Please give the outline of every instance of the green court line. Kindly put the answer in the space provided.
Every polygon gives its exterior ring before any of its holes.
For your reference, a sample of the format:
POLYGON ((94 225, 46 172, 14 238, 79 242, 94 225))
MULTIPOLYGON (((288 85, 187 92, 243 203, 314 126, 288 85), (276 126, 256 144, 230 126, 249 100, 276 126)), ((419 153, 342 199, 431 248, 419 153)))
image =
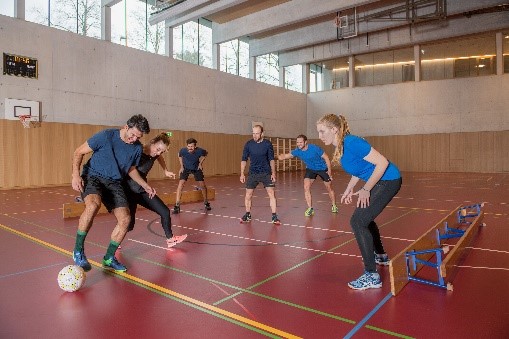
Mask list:
MULTIPOLYGON (((220 318, 236 324, 238 323, 245 328, 250 329, 256 329, 256 332, 275 338, 300 338, 294 335, 256 321, 244 317, 217 307, 179 293, 165 288, 124 272, 111 272, 107 270, 108 273, 116 277, 122 278, 126 281, 140 286, 144 286, 148 289, 156 290, 174 300, 220 318)), ((57 246, 4 225, 0 223, 0 228, 12 233, 25 239, 30 240, 39 245, 56 251, 70 257, 72 253, 57 246)), ((93 260, 89 260, 93 267, 103 268, 101 264, 93 260)))
MULTIPOLYGON (((319 258, 332 251, 342 247, 354 241, 355 237, 351 239, 331 248, 324 253, 319 254, 270 277, 250 286, 246 289, 235 286, 182 270, 135 256, 134 258, 181 273, 237 290, 239 291, 212 304, 212 305, 216 306, 237 296, 243 293, 247 293, 296 308, 337 320, 352 324, 357 323, 353 320, 324 312, 301 305, 296 304, 283 300, 252 291, 253 289, 314 260, 319 258)), ((410 337, 370 325, 366 325, 365 328, 379 332, 384 333, 403 338, 413 338, 410 337)), ((418 209, 412 208, 407 212, 379 226, 379 228, 383 227, 409 214, 416 212, 418 209)), ((70 235, 32 223, 19 219, 19 220, 57 233, 67 237, 71 237, 70 235)), ((96 243, 90 243, 102 248, 107 248, 96 243)), ((33 241, 37 243, 39 241, 33 241)), ((162 295, 167 295, 163 293, 162 295)))

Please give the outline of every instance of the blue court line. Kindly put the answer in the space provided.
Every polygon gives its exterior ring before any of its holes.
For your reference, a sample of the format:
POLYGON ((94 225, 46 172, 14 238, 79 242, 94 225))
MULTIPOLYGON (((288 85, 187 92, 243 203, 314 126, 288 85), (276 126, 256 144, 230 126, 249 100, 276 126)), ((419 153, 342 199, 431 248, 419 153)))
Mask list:
POLYGON ((364 326, 364 325, 381 307, 392 297, 392 293, 390 293, 377 305, 359 322, 357 324, 344 338, 345 339, 349 339, 364 326))
POLYGON ((48 268, 56 266, 60 266, 65 264, 68 262, 61 262, 55 264, 44 266, 23 271, 12 273, 0 276, 0 279, 17 275, 23 274, 48 268))

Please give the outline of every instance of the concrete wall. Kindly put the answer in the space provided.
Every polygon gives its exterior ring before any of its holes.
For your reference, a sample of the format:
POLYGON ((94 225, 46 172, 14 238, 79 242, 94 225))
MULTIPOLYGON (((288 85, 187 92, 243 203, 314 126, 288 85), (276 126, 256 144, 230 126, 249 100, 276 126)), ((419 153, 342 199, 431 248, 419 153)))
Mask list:
POLYGON ((317 138, 316 122, 323 114, 330 113, 343 114, 348 120, 352 133, 362 136, 379 136, 402 135, 509 130, 509 97, 506 92, 509 87, 509 74, 444 80, 413 82, 376 86, 348 88, 309 94, 307 103, 308 121, 307 134, 309 138, 317 138))
POLYGON ((266 135, 284 137, 296 136, 306 130, 306 95, 184 62, 91 38, 0 15, 0 44, 2 52, 37 58, 39 65, 39 78, 35 80, 0 74, 0 119, 5 117, 5 98, 23 99, 42 102, 42 114, 47 122, 55 122, 115 126, 123 125, 131 115, 141 113, 148 118, 152 128, 223 133, 228 134, 251 134, 251 121, 261 121, 265 125, 266 135))

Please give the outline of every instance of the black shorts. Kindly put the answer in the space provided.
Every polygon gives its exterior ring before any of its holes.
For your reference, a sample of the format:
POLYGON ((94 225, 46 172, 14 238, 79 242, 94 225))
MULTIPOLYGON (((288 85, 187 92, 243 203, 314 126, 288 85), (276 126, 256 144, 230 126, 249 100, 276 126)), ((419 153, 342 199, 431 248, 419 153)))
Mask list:
POLYGON ((259 174, 249 174, 246 183, 246 188, 249 189, 255 189, 259 183, 263 183, 263 184, 265 188, 270 187, 275 187, 275 183, 271 180, 271 174, 261 173, 259 174))
POLYGON ((123 207, 129 207, 128 201, 122 184, 121 182, 108 179, 97 176, 83 176, 82 178, 84 182, 84 190, 82 194, 83 199, 90 194, 98 194, 101 198, 102 203, 104 204, 108 211, 112 212, 111 211, 116 208, 123 207))
POLYGON ((179 175, 180 180, 184 180, 187 181, 190 174, 192 174, 194 177, 196 181, 204 181, 204 176, 203 171, 199 169, 197 170, 192 170, 184 169, 184 171, 179 175))
POLYGON ((315 179, 316 179, 317 176, 320 176, 323 181, 326 182, 330 182, 331 180, 330 176, 328 174, 327 170, 322 170, 318 171, 309 169, 306 169, 305 175, 304 178, 315 179))

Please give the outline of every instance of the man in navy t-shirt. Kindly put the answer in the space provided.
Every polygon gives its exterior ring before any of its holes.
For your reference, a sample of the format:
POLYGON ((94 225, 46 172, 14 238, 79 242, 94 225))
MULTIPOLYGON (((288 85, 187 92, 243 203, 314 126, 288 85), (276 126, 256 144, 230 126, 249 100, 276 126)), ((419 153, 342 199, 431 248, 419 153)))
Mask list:
POLYGON ((94 218, 102 204, 116 216, 117 223, 111 235, 111 240, 102 262, 103 266, 120 272, 127 271, 126 267, 117 260, 114 255, 127 232, 130 218, 128 201, 122 185, 123 179, 128 175, 140 185, 152 198, 156 193, 141 177, 136 169, 142 152, 142 145, 138 140, 146 133, 150 132, 148 121, 141 115, 136 115, 131 117, 122 129, 107 129, 97 133, 76 149, 73 156, 72 171, 72 185, 73 189, 80 192, 85 204, 85 209, 80 217, 73 257, 75 263, 86 271, 90 270, 91 266, 86 257, 84 250, 84 243, 88 232, 92 226, 94 218), (84 166, 80 176, 80 169, 84 155, 92 153, 91 157, 84 166))
POLYGON ((178 154, 180 164, 179 177, 179 182, 176 194, 176 203, 173 210, 174 215, 180 213, 180 200, 183 187, 188 178, 191 173, 199 186, 197 188, 201 190, 204 200, 204 204, 207 211, 212 210, 209 201, 208 203, 207 188, 204 181, 203 167, 203 163, 208 153, 206 150, 196 146, 197 144, 197 140, 193 138, 188 138, 186 142, 187 147, 181 148, 178 154))
POLYGON ((245 206, 246 210, 245 215, 241 218, 241 222, 249 222, 252 218, 251 214, 252 198, 254 190, 260 182, 263 184, 269 197, 272 214, 272 222, 277 225, 281 223, 276 213, 276 199, 274 190, 276 178, 274 154, 273 146, 271 142, 263 138, 263 127, 259 125, 255 125, 252 129, 253 139, 248 141, 244 147, 241 164, 240 181, 246 184, 245 206), (250 161, 249 174, 246 182, 245 172, 248 158, 250 161))
POLYGON ((335 198, 335 193, 331 185, 332 177, 331 163, 327 154, 319 146, 312 144, 308 144, 306 135, 299 135, 296 139, 297 148, 291 151, 291 153, 278 155, 278 160, 290 159, 294 157, 300 158, 306 164, 306 170, 304 178, 304 191, 306 202, 308 207, 305 212, 305 216, 310 216, 314 215, 314 209, 312 203, 312 198, 310 188, 317 176, 321 177, 328 192, 332 205, 331 209, 332 213, 338 213, 338 209, 335 198))

